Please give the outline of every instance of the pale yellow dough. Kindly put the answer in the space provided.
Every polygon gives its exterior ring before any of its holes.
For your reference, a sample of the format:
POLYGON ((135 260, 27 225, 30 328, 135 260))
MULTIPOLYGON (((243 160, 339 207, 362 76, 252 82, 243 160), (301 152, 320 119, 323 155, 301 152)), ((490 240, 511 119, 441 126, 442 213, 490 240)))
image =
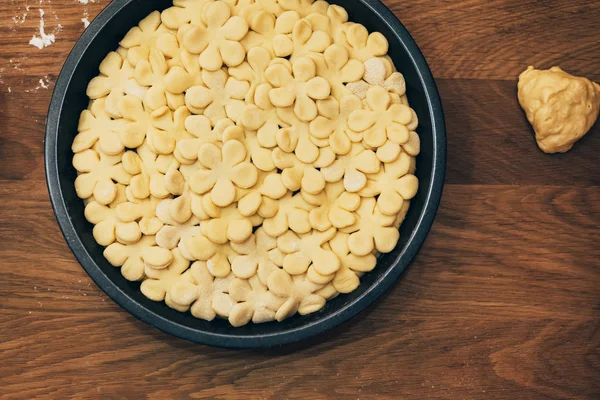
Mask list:
POLYGON ((418 189, 415 167, 420 148, 417 114, 409 106, 404 78, 387 55, 388 42, 380 32, 369 33, 364 26, 349 21, 345 8, 319 0, 175 0, 172 8, 150 14, 127 34, 116 51, 108 54, 88 86, 89 108, 82 112, 72 147, 76 192, 85 202, 85 215, 97 243, 105 247, 104 256, 129 281, 141 281, 140 291, 150 299, 205 320, 226 319, 234 326, 283 320, 297 313, 304 315, 321 310, 327 301, 358 288, 362 275, 376 268, 378 254, 392 251, 399 241, 399 228, 418 189))
POLYGON ((518 91, 519 101, 535 131, 537 143, 541 150, 547 153, 563 153, 569 151, 577 141, 583 137, 593 126, 598 116, 600 109, 600 85, 585 78, 571 75, 565 72, 560 67, 553 67, 548 70, 538 70, 531 66, 519 76, 518 91))

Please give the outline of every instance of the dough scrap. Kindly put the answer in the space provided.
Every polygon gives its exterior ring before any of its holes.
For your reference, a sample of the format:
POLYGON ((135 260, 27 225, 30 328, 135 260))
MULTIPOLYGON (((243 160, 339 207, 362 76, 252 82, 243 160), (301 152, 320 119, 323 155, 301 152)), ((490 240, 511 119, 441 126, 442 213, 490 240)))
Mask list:
POLYGON ((597 119, 600 109, 600 85, 585 78, 573 76, 565 72, 560 67, 553 67, 548 70, 537 70, 531 66, 519 76, 518 91, 519 101, 535 131, 537 143, 541 150, 547 153, 563 153, 568 151, 572 148, 574 143, 581 139, 591 128, 597 119))

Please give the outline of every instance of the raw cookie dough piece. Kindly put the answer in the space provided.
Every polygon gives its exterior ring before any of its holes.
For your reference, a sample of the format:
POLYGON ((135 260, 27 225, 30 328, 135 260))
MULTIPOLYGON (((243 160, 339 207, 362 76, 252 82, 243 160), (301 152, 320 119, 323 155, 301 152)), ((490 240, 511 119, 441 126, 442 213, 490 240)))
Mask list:
POLYGON ((353 131, 348 127, 347 122, 350 114, 354 111, 362 108, 362 101, 356 95, 349 95, 343 97, 339 102, 332 96, 326 99, 317 101, 317 107, 320 115, 311 122, 309 128, 310 133, 314 138, 321 139, 328 139, 331 148, 336 154, 341 155, 347 154, 350 151, 352 143, 359 143, 362 139, 362 135, 353 131))
POLYGON ((269 291, 265 285, 259 280, 258 276, 255 275, 248 280, 236 279, 231 282, 229 288, 229 292, 231 299, 237 303, 232 309, 229 316, 229 322, 235 327, 239 327, 245 325, 251 321, 255 323, 264 323, 276 320, 276 312, 284 303, 286 299, 278 296, 269 291))
POLYGON ((236 278, 232 273, 223 278, 214 278, 208 266, 208 262, 196 261, 192 265, 181 277, 178 281, 171 286, 166 294, 165 301, 170 307, 183 312, 189 309, 194 317, 209 321, 211 321, 217 316, 224 318, 228 317, 235 303, 228 294, 230 284, 236 278))
POLYGON ((248 33, 248 24, 244 18, 237 16, 232 16, 229 6, 221 1, 216 1, 206 6, 203 10, 203 20, 204 24, 192 27, 183 37, 183 47, 192 54, 199 54, 200 67, 209 71, 217 71, 225 64, 230 67, 237 66, 243 62, 246 54, 245 50, 239 42, 248 33))
POLYGON ((145 276, 145 266, 142 257, 144 252, 155 245, 155 236, 144 236, 141 240, 134 244, 129 245, 125 245, 116 242, 106 247, 103 254, 109 263, 116 267, 121 267, 121 273, 128 281, 141 281, 145 276))
POLYGON ((352 225, 357 221, 354 213, 360 205, 361 199, 357 193, 352 193, 345 191, 342 181, 325 186, 325 190, 317 195, 312 195, 301 191, 303 199, 312 204, 318 207, 313 209, 309 212, 309 221, 314 230, 325 231, 332 227, 338 228, 344 228, 352 225))
POLYGON ((353 193, 361 191, 367 185, 367 176, 364 174, 375 174, 379 172, 381 164, 375 153, 371 150, 366 150, 361 144, 353 144, 348 155, 339 156, 337 160, 330 166, 321 169, 321 172, 327 182, 337 182, 342 180, 346 191, 353 193))
POLYGON ((395 143, 402 145, 408 141, 410 132, 407 126, 412 121, 412 115, 410 107, 402 104, 392 103, 390 94, 385 88, 378 86, 373 86, 367 91, 366 100, 369 110, 355 110, 349 115, 348 125, 353 131, 362 132, 365 144, 373 148, 383 146, 388 139, 395 143))
POLYGON ((267 80, 273 87, 269 93, 269 97, 273 105, 282 108, 294 106, 294 111, 297 117, 303 121, 312 121, 318 114, 317 107, 315 101, 321 99, 327 98, 331 92, 331 87, 328 81, 322 77, 317 76, 317 67, 314 61, 308 57, 299 58, 293 63, 286 62, 285 59, 275 59, 265 72, 265 76, 267 80))
POLYGON ((519 76, 518 96, 521 107, 525 110, 528 120, 533 126, 536 136, 537 143, 541 150, 547 153, 563 153, 571 149, 574 143, 586 134, 591 128, 597 119, 600 108, 600 85, 582 77, 576 77, 565 72, 558 67, 553 67, 548 70, 537 70, 531 66, 519 76))
POLYGON ((163 301, 170 288, 179 280, 181 276, 188 268, 191 262, 183 257, 178 249, 173 249, 173 260, 167 268, 159 269, 153 268, 146 264, 145 267, 145 274, 147 278, 142 283, 140 287, 141 292, 148 298, 154 301, 163 301))
POLYGON ((203 115, 209 118, 214 127, 221 119, 228 118, 234 121, 238 120, 245 106, 244 99, 250 87, 249 83, 245 81, 240 81, 230 76, 222 69, 212 72, 206 70, 202 71, 202 80, 205 84, 194 86, 188 89, 185 95, 185 104, 193 114, 199 115, 203 115))
POLYGON ((191 188, 195 193, 200 194, 210 192, 212 200, 218 207, 226 207, 234 202, 236 187, 245 188, 250 188, 255 184, 258 178, 258 172, 255 166, 245 160, 246 156, 246 149, 239 141, 231 140, 224 144, 221 150, 217 145, 210 143, 205 144, 200 147, 198 155, 198 159, 204 168, 197 171, 192 175, 189 184, 191 188))
POLYGON ((292 316, 297 312, 302 315, 306 315, 320 310, 325 304, 325 298, 315 293, 323 287, 308 280, 306 275, 301 275, 292 277, 285 271, 281 269, 277 269, 268 277, 268 289, 276 295, 287 298, 283 305, 277 311, 276 316, 276 320, 280 322, 292 316))
POLYGON ((75 187, 78 197, 85 199, 93 197, 99 203, 103 205, 107 205, 115 200, 117 193, 117 185, 114 181, 123 184, 129 184, 131 177, 124 169, 121 162, 121 155, 110 156, 100 151, 97 145, 92 149, 88 149, 75 154, 73 161, 73 165, 79 174, 75 181, 75 187))
POLYGON ((184 257, 191 261, 197 260, 200 261, 206 261, 206 266, 211 274, 218 278, 224 278, 230 275, 231 269, 230 260, 237 256, 235 252, 228 243, 222 245, 211 242, 208 238, 203 235, 199 235, 191 238, 184 239, 180 241, 178 247, 184 257))
POLYGON ((419 183, 417 177, 412 174, 411 171, 414 159, 403 151, 394 162, 390 163, 384 164, 382 169, 376 174, 370 175, 366 185, 359 193, 362 197, 374 197, 378 195, 377 204, 380 211, 384 214, 395 216, 400 210, 404 200, 410 200, 416 195, 419 183))
POLYGON ((334 237, 336 233, 336 228, 331 228, 324 232, 314 232, 298 236, 293 231, 288 231, 277 239, 277 246, 286 255, 283 261, 283 268, 291 275, 300 275, 306 273, 311 263, 319 274, 324 275, 330 275, 336 272, 340 266, 340 261, 332 251, 324 249, 322 246, 334 237))
POLYGON ((244 242, 240 243, 231 242, 231 247, 240 255, 233 259, 231 267, 234 274, 239 278, 248 279, 257 274, 265 284, 269 274, 277 267, 276 260, 283 258, 277 246, 277 240, 266 233, 263 228, 259 228, 253 235, 244 242))

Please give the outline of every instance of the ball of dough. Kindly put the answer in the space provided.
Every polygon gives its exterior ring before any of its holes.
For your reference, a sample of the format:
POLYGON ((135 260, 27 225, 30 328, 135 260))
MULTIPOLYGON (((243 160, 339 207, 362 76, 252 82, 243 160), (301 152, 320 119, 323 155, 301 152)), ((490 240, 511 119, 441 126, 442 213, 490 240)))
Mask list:
POLYGON ((571 149, 574 143, 586 134, 591 128, 598 117, 600 106, 600 85, 582 77, 578 77, 568 74, 558 67, 553 67, 548 70, 538 70, 531 66, 520 75, 518 85, 518 95, 519 101, 535 131, 537 143, 541 150, 547 153, 564 153, 571 149))

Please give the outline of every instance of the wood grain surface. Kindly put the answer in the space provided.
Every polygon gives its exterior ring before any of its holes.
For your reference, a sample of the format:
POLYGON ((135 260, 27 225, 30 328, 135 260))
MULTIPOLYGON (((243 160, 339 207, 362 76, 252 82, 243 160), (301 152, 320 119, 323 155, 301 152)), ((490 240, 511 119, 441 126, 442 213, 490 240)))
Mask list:
POLYGON ((600 2, 587 0, 385 0, 419 43, 437 79, 447 118, 449 149, 447 184, 439 214, 429 238, 404 279, 360 316, 332 331, 304 343, 263 351, 229 351, 196 345, 168 336, 135 319, 105 296, 86 275, 69 250, 54 219, 44 180, 43 139, 46 110, 59 69, 83 28, 82 17, 92 19, 109 0, 90 1, 87 7, 76 0, 1 0, 0 5, 0 283, 0 399, 204 398, 209 399, 599 399, 600 393, 600 132, 598 125, 566 155, 547 156, 539 151, 516 99, 516 77, 530 64, 543 69, 558 64, 568 71, 600 82, 600 2), (56 43, 42 51, 27 44, 39 27, 39 7, 45 10, 46 33, 56 32, 56 43))

